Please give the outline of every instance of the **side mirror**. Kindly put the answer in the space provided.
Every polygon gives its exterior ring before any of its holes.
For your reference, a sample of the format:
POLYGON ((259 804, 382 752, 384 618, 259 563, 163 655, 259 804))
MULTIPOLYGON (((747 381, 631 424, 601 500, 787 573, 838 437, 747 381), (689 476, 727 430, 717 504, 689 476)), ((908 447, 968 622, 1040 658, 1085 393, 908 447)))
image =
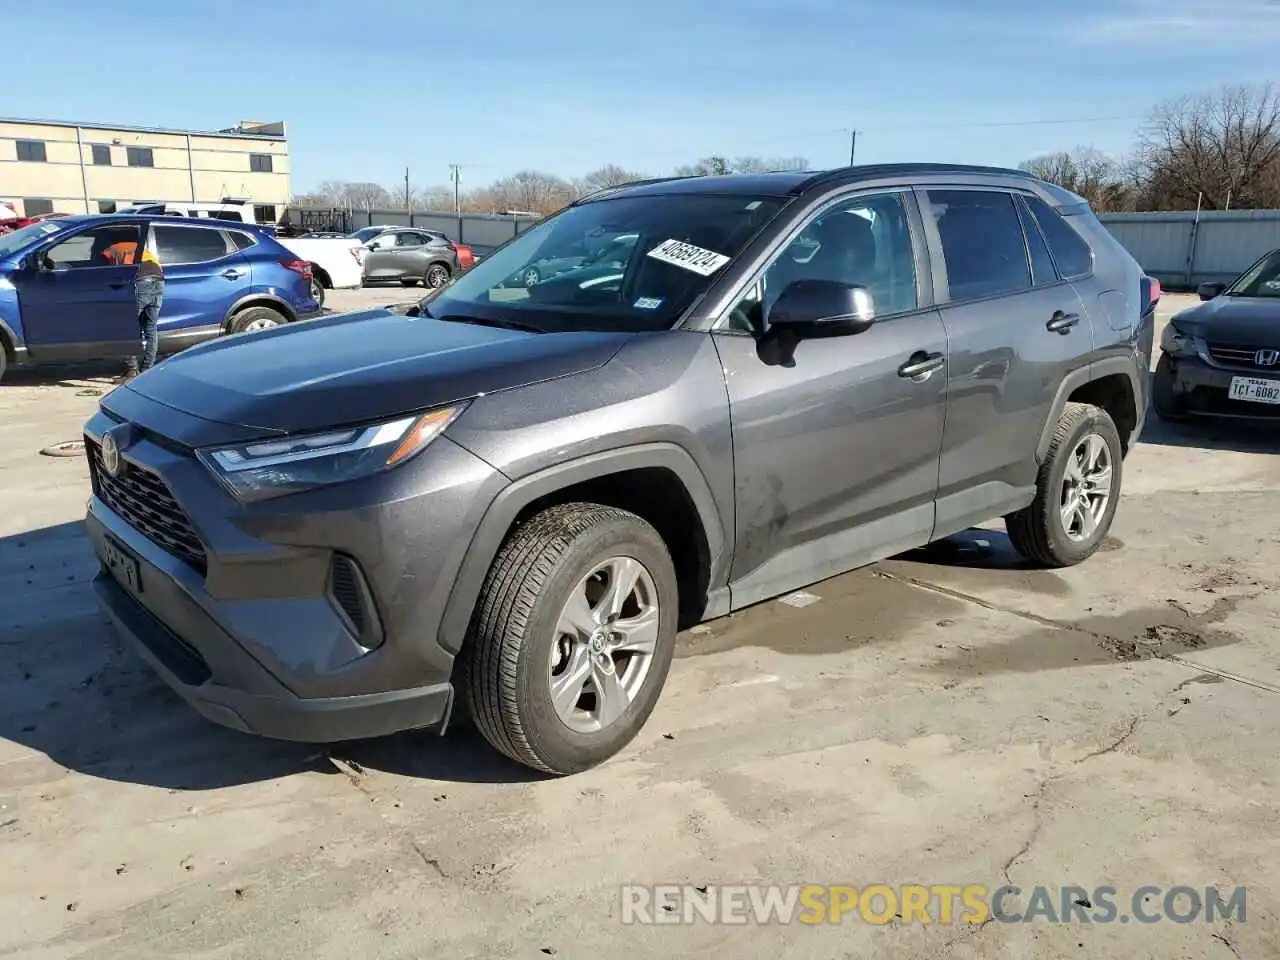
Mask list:
POLYGON ((1228 285, 1216 282, 1206 282, 1199 285, 1197 289, 1197 293, 1201 301, 1207 301, 1215 298, 1221 295, 1225 290, 1228 285))
POLYGON ((803 279, 792 282, 784 289, 770 310, 767 319, 770 327, 785 327, 800 333, 808 331, 836 334, 854 334, 866 331, 874 321, 875 311, 872 296, 865 287, 827 280, 803 279))

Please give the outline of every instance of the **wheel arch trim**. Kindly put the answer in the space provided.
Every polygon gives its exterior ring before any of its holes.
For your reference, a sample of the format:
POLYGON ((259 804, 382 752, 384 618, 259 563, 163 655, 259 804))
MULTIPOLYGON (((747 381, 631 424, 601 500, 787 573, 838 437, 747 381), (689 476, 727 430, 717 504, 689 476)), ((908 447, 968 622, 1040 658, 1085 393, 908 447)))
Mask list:
MULTIPOLYGON (((1135 407, 1139 406, 1146 394, 1135 373, 1133 360, 1119 356, 1100 359, 1069 373, 1059 385, 1041 434, 1036 451, 1036 462, 1041 465, 1047 457, 1056 426, 1072 394, 1081 387, 1109 376, 1118 375, 1126 376, 1129 380, 1135 407)), ((1129 441, 1131 447, 1139 434, 1143 424, 1143 409, 1134 409, 1135 427, 1129 441)))
POLYGON ((438 642, 443 649, 455 655, 460 651, 485 578, 512 525, 522 510, 538 499, 576 484, 613 474, 642 469, 663 468, 670 470, 681 482, 699 516, 706 540, 712 573, 710 589, 714 590, 717 570, 724 561, 726 545, 725 533, 710 486, 692 456, 677 444, 660 442, 632 446, 595 454, 549 467, 514 481, 497 494, 485 512, 472 538, 454 580, 439 627, 438 642))

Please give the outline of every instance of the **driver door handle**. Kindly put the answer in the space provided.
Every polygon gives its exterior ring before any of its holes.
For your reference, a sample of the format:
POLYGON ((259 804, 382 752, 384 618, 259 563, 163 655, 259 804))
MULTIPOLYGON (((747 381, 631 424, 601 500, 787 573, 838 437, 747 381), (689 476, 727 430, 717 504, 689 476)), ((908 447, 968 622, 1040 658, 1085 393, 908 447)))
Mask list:
POLYGON ((127 284, 122 281, 114 281, 107 284, 110 289, 117 290, 123 289, 127 284))
POLYGON ((898 368, 898 375, 904 378, 924 380, 945 364, 945 356, 941 353, 928 353, 924 351, 918 351, 913 353, 909 360, 898 368))
POLYGON ((1079 315, 1073 313, 1069 314, 1062 311, 1056 311, 1046 325, 1047 331, 1058 333, 1064 335, 1068 334, 1073 327, 1079 323, 1080 319, 1079 315))

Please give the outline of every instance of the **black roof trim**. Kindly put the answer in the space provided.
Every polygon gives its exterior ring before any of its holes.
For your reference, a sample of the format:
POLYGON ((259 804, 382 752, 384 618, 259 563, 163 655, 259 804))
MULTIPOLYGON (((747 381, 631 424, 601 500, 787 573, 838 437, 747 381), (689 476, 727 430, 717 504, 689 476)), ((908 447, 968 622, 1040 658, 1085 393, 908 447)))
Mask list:
POLYGON ((791 192, 798 194, 823 186, 889 176, 915 176, 935 174, 960 174, 969 175, 980 174, 1017 177, 1021 179, 1035 180, 1034 175, 1022 170, 989 166, 935 163, 892 163, 886 164, 851 166, 817 172, 794 187, 791 192))

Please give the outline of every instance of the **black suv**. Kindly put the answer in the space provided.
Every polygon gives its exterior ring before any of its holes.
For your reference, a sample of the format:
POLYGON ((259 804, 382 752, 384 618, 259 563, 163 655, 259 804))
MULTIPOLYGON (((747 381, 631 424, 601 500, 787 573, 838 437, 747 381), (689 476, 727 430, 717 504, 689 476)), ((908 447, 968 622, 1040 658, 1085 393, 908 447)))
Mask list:
POLYGON ((656 704, 672 658, 677 630, 1002 516, 1016 547, 1041 565, 1071 565, 1091 556, 1113 521, 1125 455, 1142 429, 1156 289, 1078 197, 1013 170, 898 164, 837 171, 657 180, 597 193, 535 226, 404 315, 380 309, 198 346, 111 392, 85 428, 93 484, 87 526, 103 568, 95 586, 108 614, 163 678, 211 720, 277 738, 326 741, 445 726, 460 695, 485 738, 520 763, 561 775, 607 759, 634 738, 656 704), (529 286, 505 283, 529 265, 567 254, 603 231, 637 237, 615 270, 571 271, 529 286))

